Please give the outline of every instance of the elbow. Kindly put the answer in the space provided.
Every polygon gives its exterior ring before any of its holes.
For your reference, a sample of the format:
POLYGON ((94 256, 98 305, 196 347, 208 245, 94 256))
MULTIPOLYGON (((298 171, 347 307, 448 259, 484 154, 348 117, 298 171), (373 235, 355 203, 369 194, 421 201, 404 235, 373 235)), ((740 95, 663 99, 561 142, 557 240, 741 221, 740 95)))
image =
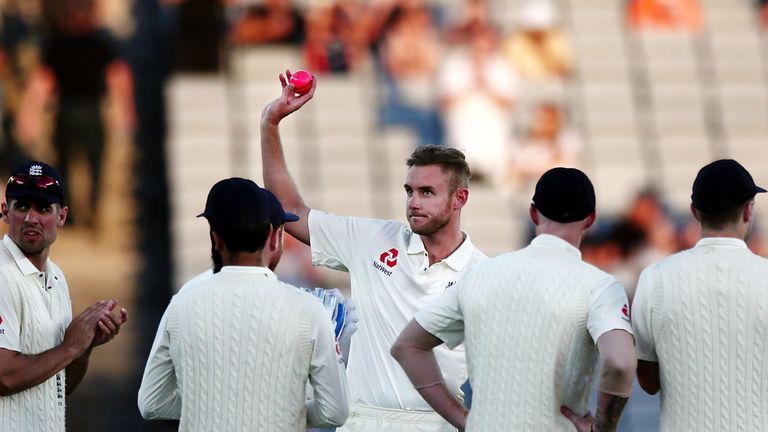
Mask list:
POLYGON ((396 341, 392 346, 390 349, 390 354, 398 363, 402 363, 402 359, 405 351, 407 351, 407 350, 403 344, 398 341, 396 341))
POLYGON ((631 394, 633 382, 637 365, 637 361, 635 355, 627 355, 623 356, 618 356, 604 359, 601 377, 601 390, 611 394, 627 397, 631 394))
POLYGON ((339 408, 336 412, 333 413, 328 417, 327 422, 330 427, 340 427, 345 424, 349 416, 350 411, 348 404, 343 407, 339 408))

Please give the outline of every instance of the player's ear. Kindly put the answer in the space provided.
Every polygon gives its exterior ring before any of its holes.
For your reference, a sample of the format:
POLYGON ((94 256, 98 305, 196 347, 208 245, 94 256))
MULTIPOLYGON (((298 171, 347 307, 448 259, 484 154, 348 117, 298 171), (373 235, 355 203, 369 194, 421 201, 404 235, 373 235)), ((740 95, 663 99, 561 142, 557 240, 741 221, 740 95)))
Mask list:
POLYGON ((539 217, 538 212, 534 204, 532 203, 529 208, 529 215, 534 225, 537 226, 539 223, 539 217))
POLYGON ((460 209, 464 207, 468 201, 469 190, 465 187, 459 187, 454 193, 454 204, 453 208, 456 210, 460 209))
POLYGON ((57 225, 59 227, 63 227, 65 223, 68 213, 68 207, 66 206, 61 206, 59 210, 57 225))

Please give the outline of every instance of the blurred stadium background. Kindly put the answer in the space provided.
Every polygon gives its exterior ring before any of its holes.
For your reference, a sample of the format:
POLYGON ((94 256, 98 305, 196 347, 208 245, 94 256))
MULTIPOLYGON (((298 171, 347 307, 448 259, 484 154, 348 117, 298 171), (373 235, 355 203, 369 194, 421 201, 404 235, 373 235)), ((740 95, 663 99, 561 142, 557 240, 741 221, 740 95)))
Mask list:
MULTIPOLYGON (((474 0, 298 0, 292 1, 256 0, 94 0, 96 22, 113 33, 118 51, 130 66, 135 98, 135 129, 109 130, 102 169, 102 193, 96 209, 79 197, 88 193, 88 166, 75 159, 71 177, 74 224, 65 228, 51 254, 68 276, 75 314, 99 298, 117 297, 131 312, 132 318, 118 340, 94 352, 89 375, 68 403, 69 431, 175 431, 175 424, 142 422, 136 407, 136 391, 156 325, 172 293, 187 279, 209 267, 210 246, 206 223, 194 217, 202 208, 210 185, 228 176, 251 177, 260 184, 259 119, 262 108, 279 93, 278 72, 307 68, 317 73, 319 87, 313 101, 282 125, 283 142, 291 170, 309 206, 341 214, 403 219, 405 159, 420 139, 418 126, 389 121, 383 111, 394 76, 383 59, 393 15, 376 29, 376 13, 424 6, 429 10, 442 58, 465 44, 474 0), (288 5, 304 27, 272 37, 258 30, 269 27, 270 8, 288 5), (98 215, 88 224, 78 217, 78 211, 98 215), (338 43, 347 49, 339 61, 338 43)), ((520 73, 509 114, 510 153, 522 147, 535 108, 542 100, 556 105, 562 117, 558 127, 576 142, 568 158, 547 160, 538 169, 561 161, 585 170, 595 184, 601 221, 583 247, 585 258, 615 275, 632 291, 639 269, 654 260, 692 244, 698 235, 689 218, 690 185, 698 169, 711 160, 729 157, 741 161, 761 185, 768 185, 768 96, 768 41, 763 30, 761 3, 748 0, 665 1, 691 13, 691 18, 653 23, 654 1, 582 0, 488 0, 486 19, 503 42, 528 26, 556 32, 564 43, 564 68, 546 79, 520 73)), ((527 211, 533 182, 496 181, 486 173, 473 185, 462 223, 474 242, 490 256, 521 247, 531 237, 527 211)), ((39 46, 46 38, 46 13, 83 0, 2 0, 3 66, 3 88, 4 121, 13 122, 13 86, 22 88, 41 58, 39 46), (19 34, 19 19, 29 28, 19 34)), ((308 248, 291 241, 277 273, 294 284, 348 288, 348 279, 341 273, 310 268, 308 248)), ((620 431, 652 431, 658 429, 658 398, 646 396, 638 388, 621 423, 620 431)), ((16 143, 24 154, 56 164, 57 155, 51 143, 53 103, 44 112, 40 137, 16 143)), ((749 246, 765 256, 762 231, 768 224, 768 202, 757 199, 758 221, 749 246)), ((4 177, 14 162, 6 132, 0 166, 4 177)), ((430 87, 428 110, 441 113, 440 89, 430 87)), ((430 69, 425 82, 438 82, 439 69, 430 69)))

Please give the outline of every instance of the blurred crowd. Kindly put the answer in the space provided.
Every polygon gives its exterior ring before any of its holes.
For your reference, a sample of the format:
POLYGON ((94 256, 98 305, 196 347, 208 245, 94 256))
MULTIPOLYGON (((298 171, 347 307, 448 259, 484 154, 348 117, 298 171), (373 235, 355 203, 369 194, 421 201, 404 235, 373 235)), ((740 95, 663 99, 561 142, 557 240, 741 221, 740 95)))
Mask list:
POLYGON ((119 40, 104 25, 105 5, 96 0, 4 0, 0 22, 0 87, 2 98, 2 133, 0 137, 0 174, 4 179, 12 167, 31 159, 49 161, 57 167, 67 185, 82 185, 76 194, 64 191, 71 209, 69 222, 91 228, 97 223, 100 197, 103 183, 103 163, 107 146, 113 136, 128 138, 134 127, 134 103, 130 68, 121 56, 119 40))
MULTIPOLYGON (((465 151, 476 178, 507 190, 526 190, 547 168, 578 165, 581 145, 569 111, 569 84, 574 78, 574 54, 566 29, 560 0, 524 0, 509 3, 484 0, 156 0, 168 19, 170 58, 168 68, 177 72, 206 73, 226 71, 228 55, 233 48, 280 44, 293 46, 302 51, 306 68, 317 74, 355 74, 362 70, 373 75, 378 83, 376 110, 380 127, 404 127, 412 130, 417 142, 449 145, 465 151)), ((70 213, 75 224, 92 225, 97 218, 101 190, 104 153, 111 136, 129 136, 135 126, 131 72, 121 55, 121 43, 131 34, 131 2, 116 0, 0 0, 0 95, 1 99, 0 174, 4 177, 11 167, 30 157, 50 161, 67 177, 72 175, 71 165, 80 163, 88 186, 78 206, 70 213)), ((670 215, 653 192, 644 191, 624 217, 600 226, 585 245, 585 256, 614 273, 622 273, 612 267, 633 260, 632 268, 642 268, 647 260, 689 246, 691 236, 684 217, 670 215)), ((699 32, 706 24, 698 0, 625 0, 625 23, 632 31, 699 32)), ((756 1, 756 23, 768 28, 768 1, 756 1)), ((64 184, 82 184, 82 178, 64 184)))

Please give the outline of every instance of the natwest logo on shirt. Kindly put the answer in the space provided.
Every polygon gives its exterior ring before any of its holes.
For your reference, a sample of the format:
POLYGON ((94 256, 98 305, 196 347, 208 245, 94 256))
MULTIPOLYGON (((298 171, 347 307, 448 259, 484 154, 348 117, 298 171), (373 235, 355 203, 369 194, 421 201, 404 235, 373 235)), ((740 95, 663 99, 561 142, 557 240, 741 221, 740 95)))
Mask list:
POLYGON ((383 252, 380 256, 379 260, 386 265, 391 268, 397 265, 397 258, 399 253, 397 249, 392 248, 387 251, 383 252))
POLYGON ((394 268, 397 264, 397 258, 399 254, 399 250, 392 248, 388 250, 381 253, 379 257, 379 261, 385 265, 381 264, 375 260, 373 262, 373 267, 382 273, 387 276, 391 276, 393 271, 388 269, 394 268))

